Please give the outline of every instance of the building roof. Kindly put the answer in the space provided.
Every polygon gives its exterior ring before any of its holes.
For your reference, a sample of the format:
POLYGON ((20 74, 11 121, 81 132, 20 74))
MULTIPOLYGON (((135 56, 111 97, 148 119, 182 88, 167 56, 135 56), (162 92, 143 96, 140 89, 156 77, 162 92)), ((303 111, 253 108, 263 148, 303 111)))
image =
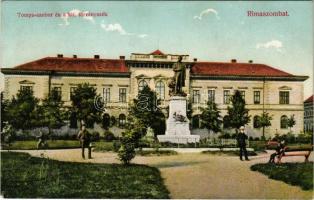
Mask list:
POLYGON ((20 65, 15 67, 14 70, 33 71, 46 71, 69 72, 90 72, 111 73, 127 73, 128 69, 123 59, 107 59, 85 58, 80 58, 58 57, 47 57, 20 65))
MULTIPOLYGON (((15 73, 24 74, 54 73, 65 74, 92 74, 96 76, 107 75, 123 76, 130 73, 128 67, 128 63, 133 60, 117 59, 100 59, 98 55, 92 58, 63 57, 61 54, 56 57, 47 57, 23 64, 17 66, 13 68, 2 68, 1 72, 5 74, 17 74, 15 73)), ((247 63, 239 63, 234 60, 231 62, 186 62, 191 68, 191 74, 194 79, 203 78, 217 78, 228 79, 233 77, 244 78, 252 77, 253 78, 266 78, 274 80, 280 79, 302 81, 306 80, 308 76, 296 76, 263 64, 247 63)), ((152 53, 162 53, 161 51, 157 50, 152 53)), ((152 61, 154 62, 163 63, 160 61, 152 61)), ((137 62, 144 62, 145 61, 136 61, 137 62)), ((173 62, 168 65, 171 66, 173 62)))
POLYGON ((311 96, 304 101, 304 103, 308 103, 313 102, 313 95, 311 96))
POLYGON ((242 63, 232 62, 226 63, 228 62, 196 62, 193 66, 191 70, 192 75, 193 74, 200 75, 206 75, 227 76, 254 76, 287 77, 293 77, 293 75, 283 71, 274 68, 264 64, 242 63))
POLYGON ((150 54, 155 55, 166 55, 158 49, 154 51, 150 54))

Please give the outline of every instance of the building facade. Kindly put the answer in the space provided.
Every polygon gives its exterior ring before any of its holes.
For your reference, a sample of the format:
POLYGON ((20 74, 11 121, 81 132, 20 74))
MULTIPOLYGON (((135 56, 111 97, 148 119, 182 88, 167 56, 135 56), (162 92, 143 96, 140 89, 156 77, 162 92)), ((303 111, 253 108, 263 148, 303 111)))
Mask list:
MULTIPOLYGON (((80 83, 89 83, 97 89, 98 93, 102 95, 107 104, 107 108, 104 114, 115 117, 121 126, 125 123, 128 106, 145 85, 156 91, 161 101, 160 108, 165 110, 170 100, 168 83, 173 76, 172 66, 177 60, 180 55, 172 54, 165 54, 158 50, 149 54, 137 53, 132 53, 129 60, 122 56, 118 59, 102 59, 98 54, 91 58, 65 57, 60 54, 55 57, 47 57, 17 66, 13 68, 2 68, 2 72, 5 76, 5 83, 4 98, 11 98, 21 89, 32 89, 35 96, 41 99, 48 95, 49 91, 53 88, 59 90, 66 105, 71 106, 71 94, 80 83)), ((266 129, 266 138, 275 134, 283 134, 289 131, 284 119, 294 114, 297 124, 291 129, 295 134, 303 131, 303 119, 304 115, 303 100, 303 82, 309 77, 293 75, 263 64, 256 64, 251 61, 244 63, 238 62, 234 59, 229 62, 201 62, 196 59, 191 60, 188 55, 181 55, 186 66, 186 80, 183 90, 187 93, 187 97, 192 104, 193 115, 192 126, 192 133, 206 135, 208 131, 200 129, 199 122, 200 107, 204 107, 209 99, 216 102, 223 118, 227 113, 227 108, 230 104, 230 98, 235 90, 240 90, 245 100, 251 116, 251 122, 246 126, 249 135, 253 137, 260 137, 262 130, 257 128, 254 123, 256 116, 266 111, 273 117, 272 125, 266 129)))
POLYGON ((304 101, 304 132, 313 132, 314 121, 313 110, 314 109, 313 106, 314 101, 313 99, 313 95, 312 95, 304 101))

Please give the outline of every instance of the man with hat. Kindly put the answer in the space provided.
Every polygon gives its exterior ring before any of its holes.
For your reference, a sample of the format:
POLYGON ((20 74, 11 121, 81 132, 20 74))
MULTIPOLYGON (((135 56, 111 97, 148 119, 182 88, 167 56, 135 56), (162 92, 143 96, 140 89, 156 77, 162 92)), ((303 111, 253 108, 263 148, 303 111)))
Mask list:
POLYGON ((85 148, 88 148, 88 158, 91 159, 91 137, 90 133, 86 130, 84 123, 81 127, 81 129, 78 134, 78 138, 80 141, 81 146, 82 150, 82 158, 85 159, 85 148))
POLYGON ((242 157, 244 153, 245 160, 249 161, 247 152, 246 147, 246 141, 248 138, 249 137, 245 134, 245 130, 244 126, 241 126, 239 130, 240 130, 240 131, 237 136, 237 140, 239 148, 240 148, 240 160, 243 160, 242 157))

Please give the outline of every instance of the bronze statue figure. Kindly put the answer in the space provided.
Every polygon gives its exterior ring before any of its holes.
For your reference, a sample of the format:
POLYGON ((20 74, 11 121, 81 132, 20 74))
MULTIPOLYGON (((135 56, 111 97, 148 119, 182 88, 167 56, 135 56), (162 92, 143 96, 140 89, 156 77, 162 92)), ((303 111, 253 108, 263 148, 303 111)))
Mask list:
POLYGON ((174 63, 173 66, 174 76, 172 80, 169 84, 169 86, 172 90, 171 91, 171 95, 175 95, 184 96, 184 92, 182 91, 182 87, 186 86, 185 85, 186 73, 186 68, 185 64, 182 63, 182 56, 179 56, 178 58, 178 62, 174 63))

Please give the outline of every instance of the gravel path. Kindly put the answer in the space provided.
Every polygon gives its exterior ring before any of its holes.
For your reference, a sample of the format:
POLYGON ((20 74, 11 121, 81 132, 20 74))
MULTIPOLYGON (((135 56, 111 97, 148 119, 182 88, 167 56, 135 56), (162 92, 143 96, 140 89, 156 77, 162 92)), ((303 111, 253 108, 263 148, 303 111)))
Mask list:
MULTIPOLYGON (((270 179, 266 176, 258 172, 254 172, 250 170, 250 166, 256 163, 263 163, 267 161, 271 152, 252 157, 250 161, 241 161, 236 157, 232 156, 212 155, 196 153, 187 153, 170 156, 157 156, 145 157, 137 156, 132 163, 145 164, 159 168, 166 185, 170 192, 172 198, 195 198, 199 199, 218 198, 230 198, 234 199, 238 198, 245 199, 251 198, 258 199, 272 198, 273 199, 313 199, 313 191, 304 191, 298 187, 289 185, 283 182, 270 179)), ((89 160, 82 160, 80 156, 80 149, 73 149, 69 150, 46 150, 20 151, 27 152, 34 156, 43 156, 64 161, 102 163, 119 163, 115 153, 93 153, 93 159, 89 160)), ((283 160, 285 162, 303 162, 305 157, 288 157, 283 160)), ((313 162, 313 153, 309 159, 313 162)))

